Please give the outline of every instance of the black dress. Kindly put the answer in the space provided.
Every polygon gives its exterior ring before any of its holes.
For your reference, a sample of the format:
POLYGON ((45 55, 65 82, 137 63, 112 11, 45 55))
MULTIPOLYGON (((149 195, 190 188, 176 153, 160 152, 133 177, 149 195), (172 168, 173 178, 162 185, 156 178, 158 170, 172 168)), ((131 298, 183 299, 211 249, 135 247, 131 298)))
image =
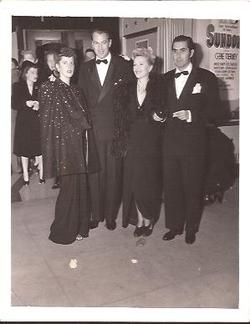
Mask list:
MULTIPOLYGON (((39 92, 41 123, 42 147, 44 162, 44 173, 46 178, 55 177, 59 176, 60 182, 60 191, 56 202, 55 211, 55 218, 51 226, 50 231, 49 239, 58 244, 69 244, 75 241, 77 234, 87 237, 89 230, 89 220, 90 214, 89 209, 88 184, 87 173, 96 171, 98 167, 98 161, 96 152, 90 142, 86 137, 86 130, 91 135, 90 130, 90 126, 87 120, 86 105, 82 102, 79 90, 76 87, 68 85, 60 80, 53 82, 48 81, 42 84, 39 92)), ((88 139, 93 138, 89 135, 88 139)))
POLYGON ((32 96, 29 92, 27 84, 25 81, 19 81, 13 85, 12 96, 12 105, 13 109, 17 110, 16 125, 15 129, 14 142, 14 148, 13 153, 18 156, 22 156, 30 158, 36 156, 41 156, 41 142, 40 131, 39 112, 34 110, 26 105, 26 101, 32 100, 37 102, 38 98, 38 87, 34 83, 32 96))
POLYGON ((162 141, 162 129, 161 123, 154 122, 152 118, 152 112, 160 110, 161 101, 159 88, 157 81, 151 79, 148 83, 146 96, 141 106, 139 104, 137 98, 137 82, 132 82, 128 89, 128 128, 127 151, 124 161, 123 203, 123 227, 127 227, 129 223, 135 225, 137 222, 137 213, 136 206, 144 217, 154 223, 158 220, 161 205, 162 183, 162 157, 161 153, 162 141))

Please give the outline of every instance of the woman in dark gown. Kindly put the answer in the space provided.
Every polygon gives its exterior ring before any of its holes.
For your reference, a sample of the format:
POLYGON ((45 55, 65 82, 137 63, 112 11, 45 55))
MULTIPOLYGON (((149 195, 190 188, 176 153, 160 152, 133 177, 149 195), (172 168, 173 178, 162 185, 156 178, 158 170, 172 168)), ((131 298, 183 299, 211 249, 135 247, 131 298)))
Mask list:
MULTIPOLYGON (((126 153, 124 161, 123 200, 123 227, 127 227, 130 224, 137 225, 133 236, 148 236, 152 233, 153 227, 159 216, 161 204, 162 185, 161 150, 161 126, 152 120, 152 115, 154 110, 161 110, 161 101, 162 93, 160 90, 160 82, 159 77, 150 74, 153 67, 154 59, 151 49, 138 49, 133 52, 133 58, 134 62, 133 67, 136 79, 127 86, 125 97, 121 95, 123 103, 120 111, 124 111, 116 119, 116 123, 121 128, 115 135, 123 133, 122 137, 126 137, 126 153)), ((119 135, 115 138, 119 140, 119 135)))
POLYGON ((41 152, 41 143, 40 130, 39 113, 38 90, 37 84, 38 70, 37 66, 33 63, 28 61, 25 61, 22 66, 21 78, 19 82, 13 84, 12 93, 12 106, 17 112, 14 140, 14 153, 21 158, 23 172, 24 184, 29 186, 29 181, 28 164, 29 158, 35 158, 36 165, 39 169, 40 183, 44 183, 43 174, 43 164, 41 152))
POLYGON ((58 244, 69 244, 77 240, 88 237, 89 229, 89 208, 87 178, 87 172, 91 172, 97 170, 97 158, 91 154, 87 133, 90 128, 87 118, 87 114, 86 107, 81 98, 79 89, 69 83, 74 72, 75 62, 75 58, 73 50, 69 48, 62 48, 56 56, 56 67, 59 73, 59 78, 53 82, 47 81, 41 85, 39 98, 40 98, 41 131, 42 137, 42 150, 44 157, 44 167, 45 177, 51 178, 59 176, 60 180, 60 191, 56 202, 55 211, 55 218, 51 226, 50 231, 49 239, 58 244))

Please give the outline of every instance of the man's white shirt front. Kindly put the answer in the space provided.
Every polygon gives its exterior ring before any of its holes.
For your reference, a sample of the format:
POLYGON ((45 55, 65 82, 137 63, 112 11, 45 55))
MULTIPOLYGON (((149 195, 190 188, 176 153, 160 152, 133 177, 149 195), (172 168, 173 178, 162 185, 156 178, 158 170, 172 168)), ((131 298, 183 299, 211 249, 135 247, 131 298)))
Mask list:
MULTIPOLYGON (((111 53, 109 53, 107 57, 103 58, 105 59, 109 62, 106 64, 104 63, 96 64, 97 70, 99 77, 100 82, 102 86, 103 86, 107 73, 111 60, 111 53)), ((98 59, 100 58, 96 58, 96 60, 98 59)))
MULTIPOLYGON (((175 79, 175 86, 177 98, 179 99, 180 96, 186 83, 189 76, 192 70, 192 63, 189 63, 189 64, 185 70, 186 71, 188 72, 188 75, 181 74, 178 78, 175 79)), ((177 67, 175 73, 180 73, 181 71, 177 67)))
MULTIPOLYGON (((188 74, 186 75, 182 74, 177 78, 175 78, 175 83, 176 95, 179 100, 179 98, 180 96, 188 79, 192 70, 192 65, 191 61, 185 70, 186 71, 188 71, 188 74)), ((187 120, 187 122, 191 122, 192 120, 192 116, 190 110, 186 109, 184 110, 188 110, 189 114, 189 116, 187 120)), ((175 73, 180 73, 181 71, 177 67, 175 73)))

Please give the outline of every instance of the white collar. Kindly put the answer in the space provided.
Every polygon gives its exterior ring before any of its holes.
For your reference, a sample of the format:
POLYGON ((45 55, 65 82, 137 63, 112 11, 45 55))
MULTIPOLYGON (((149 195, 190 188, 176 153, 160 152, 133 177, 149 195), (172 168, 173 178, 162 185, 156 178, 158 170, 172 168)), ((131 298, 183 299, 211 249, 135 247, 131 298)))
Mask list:
POLYGON ((109 51, 109 54, 104 58, 102 58, 102 59, 96 56, 96 60, 101 59, 99 60, 103 60, 107 59, 108 63, 109 64, 111 60, 111 54, 109 51))
MULTIPOLYGON (((193 65, 192 65, 191 61, 185 69, 185 71, 188 71, 189 73, 190 74, 192 70, 193 65)), ((180 71, 176 66, 176 73, 183 72, 181 71, 180 71)))

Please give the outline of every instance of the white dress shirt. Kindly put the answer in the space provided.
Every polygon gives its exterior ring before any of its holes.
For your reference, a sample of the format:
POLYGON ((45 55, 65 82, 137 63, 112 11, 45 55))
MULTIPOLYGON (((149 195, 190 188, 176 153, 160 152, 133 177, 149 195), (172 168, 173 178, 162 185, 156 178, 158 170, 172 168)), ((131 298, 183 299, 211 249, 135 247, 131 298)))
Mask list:
MULTIPOLYGON (((188 75, 181 74, 178 78, 175 79, 175 83, 176 95, 179 100, 179 98, 180 96, 191 72, 192 70, 192 64, 191 61, 187 67, 186 67, 185 71, 188 71, 188 75)), ((188 110, 189 114, 189 119, 188 117, 187 122, 191 122, 192 120, 192 118, 190 110, 184 108, 184 110, 188 110)), ((182 72, 177 67, 175 73, 177 73, 182 72)))
MULTIPOLYGON (((186 72, 187 70, 189 74, 188 75, 184 75, 182 74, 177 78, 175 80, 175 85, 177 98, 179 99, 180 96, 186 83, 189 76, 192 70, 192 63, 190 63, 185 70, 186 72)), ((177 73, 181 72, 177 67, 175 73, 177 73)))
MULTIPOLYGON (((111 59, 111 53, 109 53, 107 57, 106 57, 101 60, 106 59, 107 59, 108 63, 106 64, 104 63, 96 64, 97 70, 99 77, 101 85, 103 86, 106 76, 110 63, 111 59)), ((100 58, 96 57, 96 60, 100 58)))

